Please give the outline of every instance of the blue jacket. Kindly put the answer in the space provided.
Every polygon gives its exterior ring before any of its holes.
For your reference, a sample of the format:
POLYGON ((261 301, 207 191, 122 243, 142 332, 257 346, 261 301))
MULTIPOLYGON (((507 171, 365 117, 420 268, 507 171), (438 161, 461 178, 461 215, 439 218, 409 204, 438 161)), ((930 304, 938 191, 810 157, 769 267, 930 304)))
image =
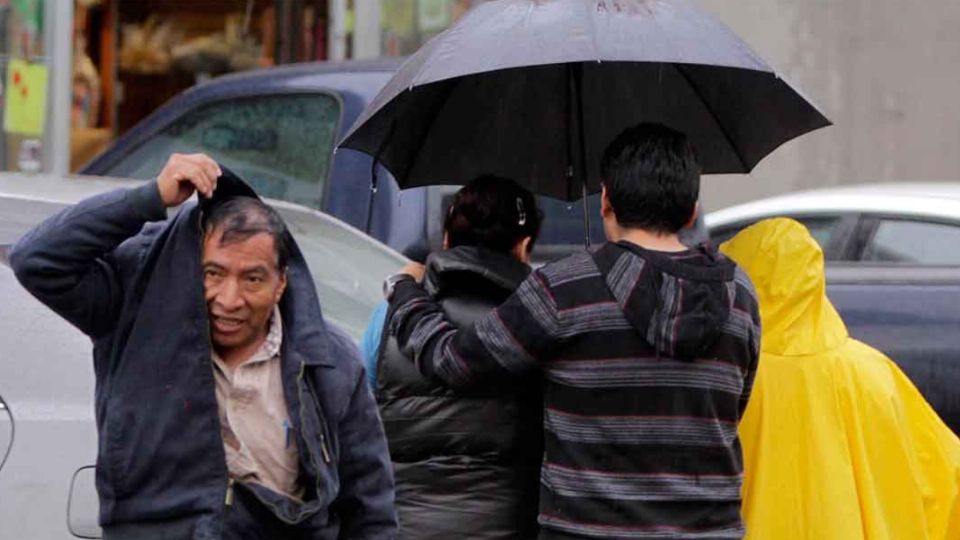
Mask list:
MULTIPOLYGON (((388 451, 376 406, 368 389, 356 347, 347 337, 324 324, 313 282, 299 249, 293 244, 286 291, 280 303, 284 330, 281 361, 285 395, 300 451, 300 478, 307 492, 301 505, 257 485, 234 486, 228 479, 218 416, 207 314, 201 274, 201 207, 191 202, 168 221, 155 183, 133 189, 115 191, 88 199, 53 216, 22 238, 10 252, 11 265, 21 283, 37 298, 93 339, 96 382, 95 410, 99 436, 97 479, 102 525, 191 520, 191 539, 202 540, 230 537, 230 515, 248 511, 230 504, 236 499, 260 501, 272 510, 259 537, 271 537, 281 530, 284 537, 389 539, 396 535, 393 482, 388 451), (227 492, 242 486, 243 498, 227 492)), ((244 183, 228 173, 220 180, 214 201, 236 194, 254 195, 244 183)))
POLYGON ((364 365, 368 384, 371 390, 375 392, 377 385, 377 369, 380 345, 382 340, 384 327, 388 311, 389 305, 386 301, 382 301, 376 307, 369 318, 367 327, 360 341, 360 351, 364 365))

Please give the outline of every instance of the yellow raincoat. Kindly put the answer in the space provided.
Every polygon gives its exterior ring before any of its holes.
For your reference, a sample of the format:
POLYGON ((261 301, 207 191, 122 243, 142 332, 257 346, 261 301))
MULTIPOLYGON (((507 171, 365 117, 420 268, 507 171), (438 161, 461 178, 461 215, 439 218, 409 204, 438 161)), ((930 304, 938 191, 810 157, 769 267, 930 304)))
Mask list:
POLYGON ((771 219, 750 226, 720 248, 747 271, 757 290, 762 322, 761 356, 753 393, 739 428, 744 457, 743 512, 749 539, 776 540, 888 539, 893 540, 960 539, 960 441, 943 423, 900 369, 880 352, 849 337, 845 325, 825 294, 823 252, 802 225, 790 219, 771 219))

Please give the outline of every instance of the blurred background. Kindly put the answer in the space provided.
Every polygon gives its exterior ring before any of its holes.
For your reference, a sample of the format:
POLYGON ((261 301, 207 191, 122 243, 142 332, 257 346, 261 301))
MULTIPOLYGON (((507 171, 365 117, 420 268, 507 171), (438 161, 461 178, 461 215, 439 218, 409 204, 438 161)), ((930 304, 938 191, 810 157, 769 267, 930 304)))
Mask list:
MULTIPOLYGON (((0 0, 0 58, 3 128, 0 134, 0 170, 64 173, 77 170, 109 144, 173 96, 199 82, 227 73, 289 63, 406 56, 483 0, 0 0)), ((919 6, 896 0, 699 0, 822 109, 836 125, 791 142, 761 163, 749 179, 739 176, 708 178, 703 185, 705 205, 712 210, 768 195, 814 187, 877 181, 956 180, 960 175, 960 47, 960 1, 932 0, 919 6)))

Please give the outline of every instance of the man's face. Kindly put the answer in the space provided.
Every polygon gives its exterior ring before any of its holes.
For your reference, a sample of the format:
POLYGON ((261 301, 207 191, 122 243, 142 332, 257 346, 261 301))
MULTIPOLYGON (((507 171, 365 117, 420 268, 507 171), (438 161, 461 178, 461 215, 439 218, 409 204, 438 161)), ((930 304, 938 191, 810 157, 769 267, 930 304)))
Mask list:
POLYGON ((286 276, 278 267, 273 237, 266 233, 259 233, 242 240, 221 244, 222 230, 214 230, 205 236, 202 255, 205 293, 213 344, 223 356, 238 351, 251 355, 266 337, 273 308, 279 301, 286 286, 286 276))

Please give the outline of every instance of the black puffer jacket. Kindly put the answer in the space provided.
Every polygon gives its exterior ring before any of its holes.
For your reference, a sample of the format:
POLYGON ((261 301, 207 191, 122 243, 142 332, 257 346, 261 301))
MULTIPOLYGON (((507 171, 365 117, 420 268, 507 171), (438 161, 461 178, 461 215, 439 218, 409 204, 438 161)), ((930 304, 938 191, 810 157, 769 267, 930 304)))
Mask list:
MULTIPOLYGON (((518 381, 497 381, 494 385, 457 393, 422 377, 410 359, 399 351, 395 338, 385 329, 379 357, 376 395, 389 442, 396 483, 397 507, 401 524, 401 538, 421 540, 478 539, 519 539, 536 538, 540 463, 542 455, 542 404, 539 384, 535 378, 518 381)), ((468 325, 504 301, 530 272, 529 267, 508 256, 475 247, 459 247, 432 255, 427 262, 426 289, 440 302, 448 318, 458 326, 468 325)))

